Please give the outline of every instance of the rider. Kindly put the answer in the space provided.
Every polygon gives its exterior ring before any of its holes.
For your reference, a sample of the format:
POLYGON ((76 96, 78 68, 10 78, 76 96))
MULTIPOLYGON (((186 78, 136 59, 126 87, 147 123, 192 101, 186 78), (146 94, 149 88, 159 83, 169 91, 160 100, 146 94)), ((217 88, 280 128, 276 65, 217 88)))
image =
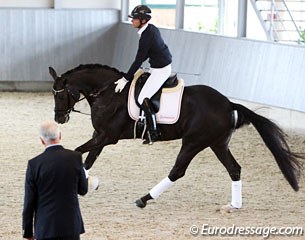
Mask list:
POLYGON ((138 33, 140 38, 137 53, 134 61, 126 74, 122 78, 115 82, 116 85, 115 92, 121 92, 125 86, 127 82, 132 80, 136 71, 137 71, 145 60, 149 59, 151 70, 151 74, 144 85, 139 95, 138 100, 145 114, 148 131, 147 141, 142 142, 151 144, 155 141, 160 140, 160 134, 157 129, 156 116, 150 98, 156 93, 171 74, 171 68, 172 56, 167 46, 162 39, 159 29, 152 24, 148 23, 151 18, 151 9, 145 5, 139 5, 134 8, 129 16, 132 20, 132 24, 134 28, 138 28, 138 33))

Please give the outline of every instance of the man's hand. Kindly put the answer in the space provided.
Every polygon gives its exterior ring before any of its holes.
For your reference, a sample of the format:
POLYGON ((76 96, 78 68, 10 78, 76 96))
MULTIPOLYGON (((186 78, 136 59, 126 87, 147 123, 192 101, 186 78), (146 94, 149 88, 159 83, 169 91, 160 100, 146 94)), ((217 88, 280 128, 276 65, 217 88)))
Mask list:
POLYGON ((118 85, 116 86, 115 91, 116 93, 121 92, 124 88, 128 81, 123 77, 122 78, 115 82, 114 84, 118 85))

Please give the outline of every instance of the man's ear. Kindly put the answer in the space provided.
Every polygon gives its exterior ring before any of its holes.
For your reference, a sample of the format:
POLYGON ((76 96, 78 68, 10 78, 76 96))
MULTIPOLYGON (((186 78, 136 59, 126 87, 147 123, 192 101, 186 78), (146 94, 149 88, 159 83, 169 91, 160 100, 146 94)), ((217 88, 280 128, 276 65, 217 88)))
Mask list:
POLYGON ((51 67, 49 67, 49 72, 53 79, 56 80, 57 78, 57 74, 55 70, 51 67))

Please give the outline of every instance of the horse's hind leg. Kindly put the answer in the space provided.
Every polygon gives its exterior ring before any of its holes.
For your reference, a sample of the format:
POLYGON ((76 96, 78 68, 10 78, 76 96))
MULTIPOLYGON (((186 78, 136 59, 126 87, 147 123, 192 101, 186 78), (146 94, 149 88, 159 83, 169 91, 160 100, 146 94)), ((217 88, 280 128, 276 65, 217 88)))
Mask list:
MULTIPOLYGON (((145 207, 148 200, 155 199, 157 198, 165 191, 171 186, 172 186, 174 182, 185 175, 186 170, 194 156, 206 147, 204 144, 187 143, 183 143, 175 164, 169 174, 168 177, 164 178, 161 182, 151 189, 149 193, 136 201, 136 205, 141 208, 145 207)), ((199 138, 197 142, 200 142, 199 138)))
POLYGON ((210 146, 213 151, 224 166, 228 172, 231 178, 232 182, 232 200, 230 204, 228 205, 223 206, 223 209, 228 212, 230 212, 234 209, 237 209, 242 207, 242 200, 241 183, 240 176, 241 172, 241 168, 240 166, 236 161, 230 151, 228 147, 228 141, 223 142, 225 143, 218 144, 211 146, 210 146))

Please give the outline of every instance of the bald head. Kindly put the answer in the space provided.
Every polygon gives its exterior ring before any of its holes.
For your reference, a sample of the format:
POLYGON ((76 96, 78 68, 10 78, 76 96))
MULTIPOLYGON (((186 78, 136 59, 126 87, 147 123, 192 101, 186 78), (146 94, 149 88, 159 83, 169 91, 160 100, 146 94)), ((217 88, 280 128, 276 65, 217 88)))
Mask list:
POLYGON ((40 137, 44 145, 47 145, 59 143, 61 139, 61 135, 58 124, 56 122, 52 121, 49 121, 42 123, 39 130, 40 137))

